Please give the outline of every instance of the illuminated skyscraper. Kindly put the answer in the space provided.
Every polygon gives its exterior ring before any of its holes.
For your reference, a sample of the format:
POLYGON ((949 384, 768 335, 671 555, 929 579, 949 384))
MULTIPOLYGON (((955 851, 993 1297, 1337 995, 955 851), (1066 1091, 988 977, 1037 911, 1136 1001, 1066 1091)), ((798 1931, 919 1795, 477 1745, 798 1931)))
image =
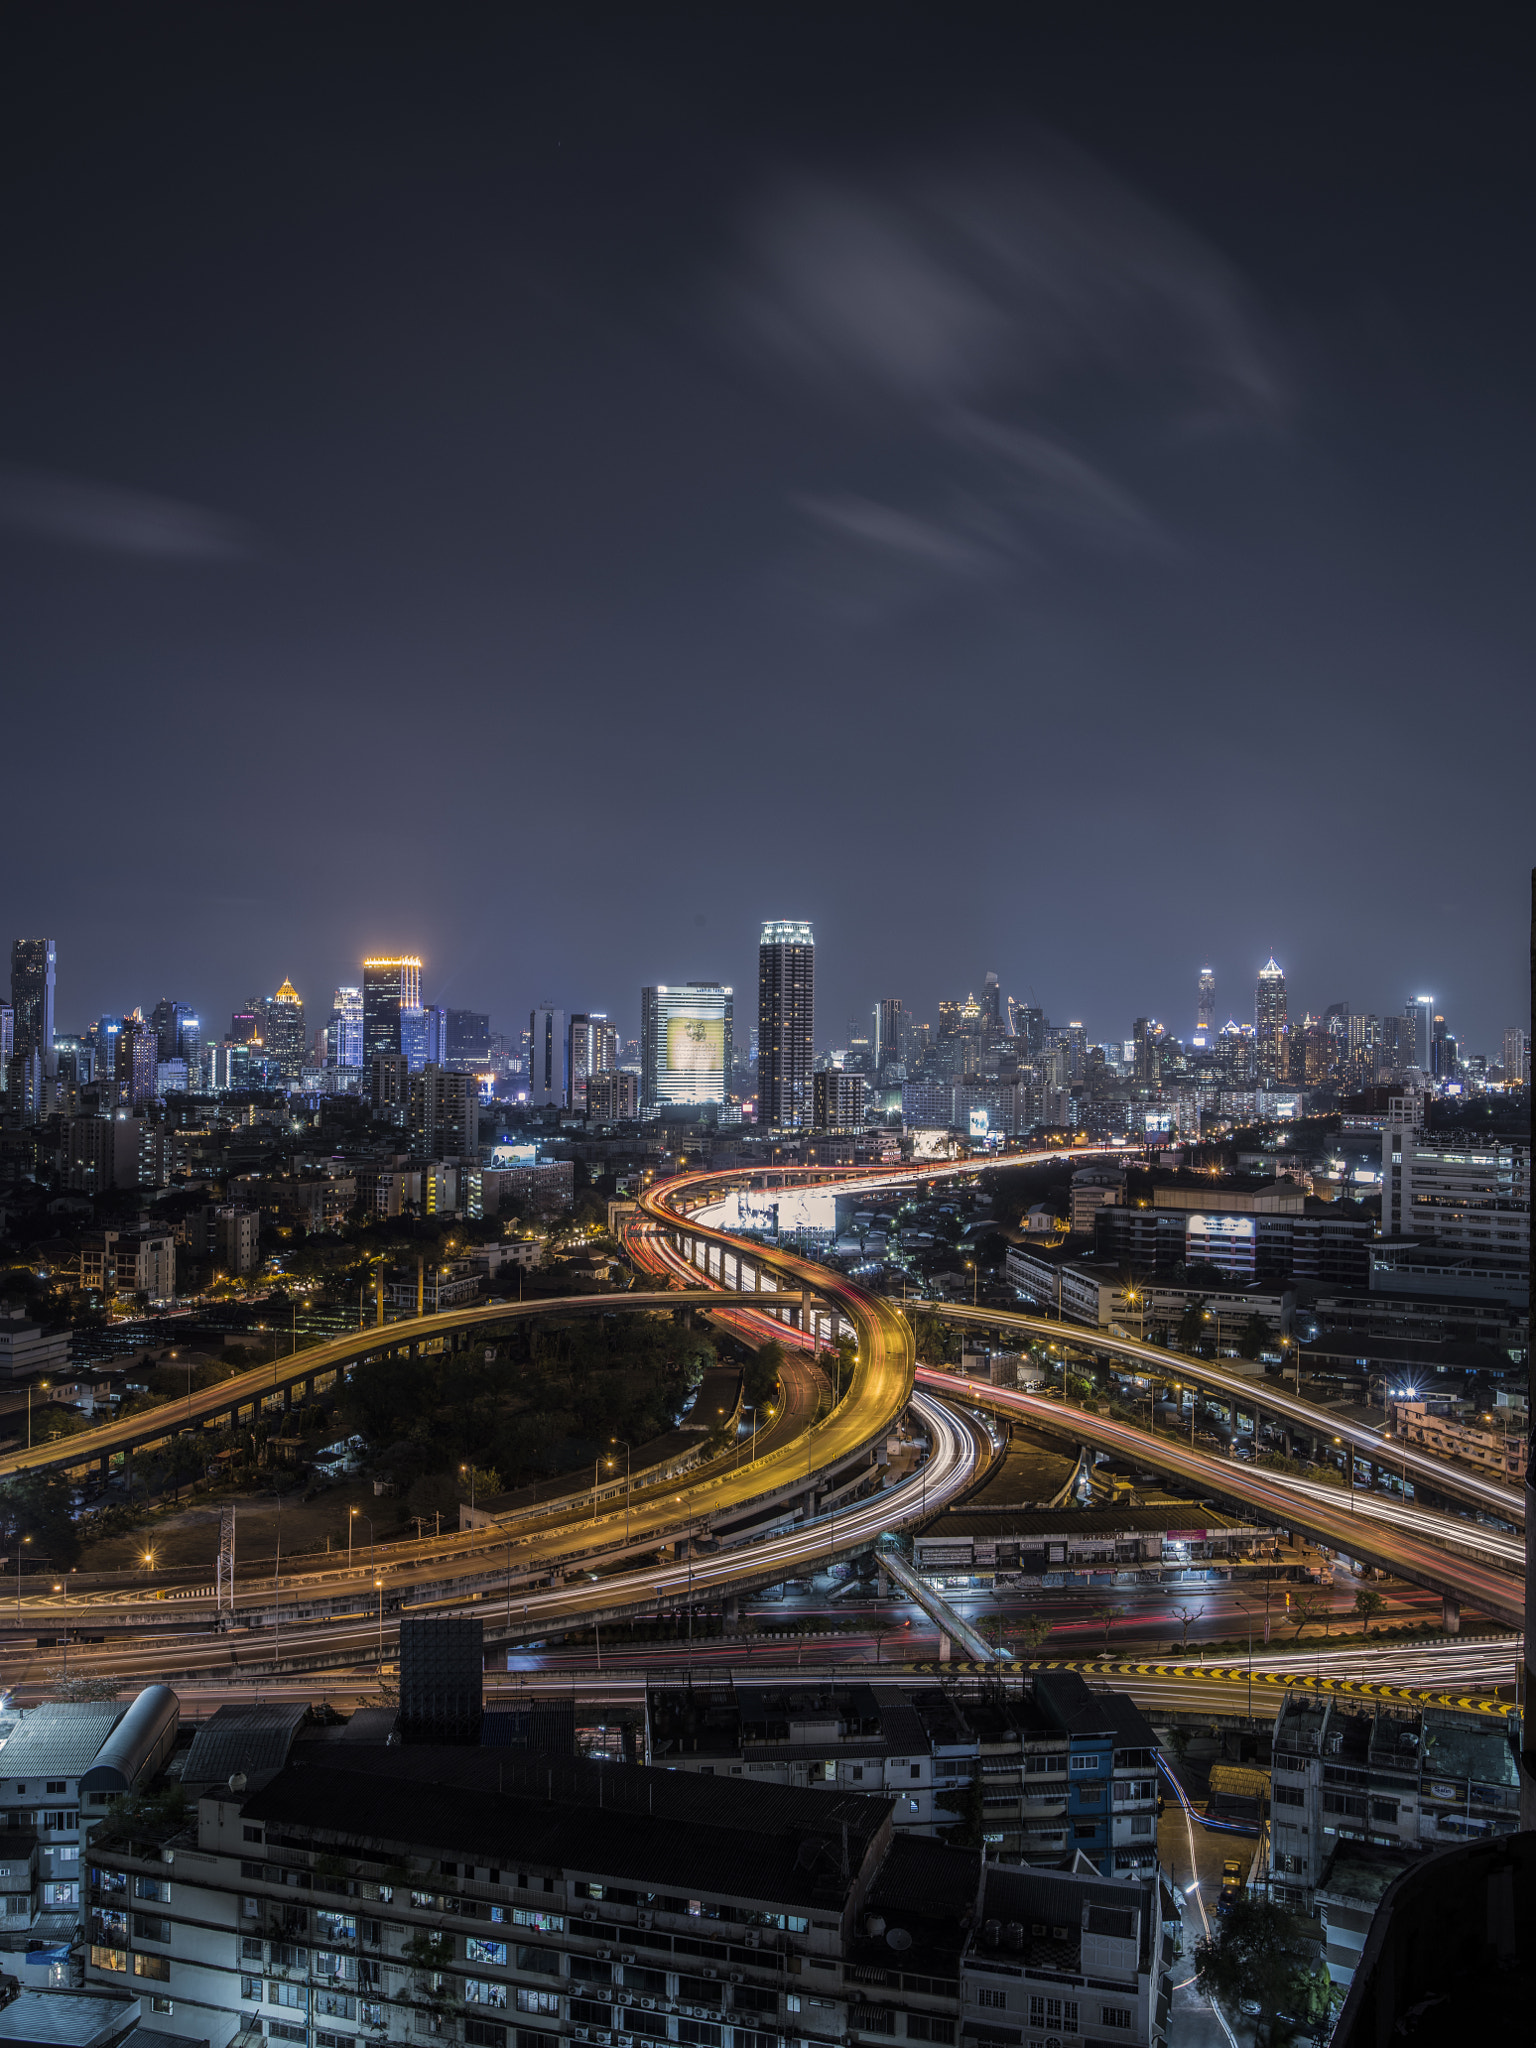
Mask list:
POLYGON ((137 1108, 153 1100, 156 1092, 157 1068, 157 1045, 154 1030, 138 1010, 123 1019, 115 1044, 115 1080, 117 1101, 121 1105, 137 1108))
MULTIPOLYGON (((1407 1005, 1406 1014, 1412 1019, 1414 1028, 1414 1064, 1427 1075, 1431 1071, 1435 1021, 1435 997, 1421 994, 1407 1005)), ((20 1042, 20 1020, 18 1011, 18 1046, 20 1042)))
POLYGON ((14 1053, 21 1054, 36 1050, 48 1058, 53 1047, 56 973, 56 942, 51 939, 19 939, 13 942, 11 957, 11 987, 13 1015, 14 1053))
POLYGON ((903 1007, 900 999, 890 998, 881 1000, 874 1012, 875 1040, 875 1063, 877 1072, 882 1067, 904 1058, 903 1007))
POLYGON ((281 1080, 297 1081, 301 1078, 306 1056, 304 1013, 302 999, 286 978, 274 995, 258 1006, 263 1045, 281 1080))
POLYGON ((1214 1030, 1215 1002, 1215 978, 1213 969, 1207 966, 1200 971, 1198 983, 1197 1011, 1195 1045, 1206 1046, 1211 1044, 1214 1030))
POLYGON ((1255 1030, 1258 1077, 1263 1082, 1283 1081, 1288 1078, 1287 992, 1283 971, 1272 955, 1259 973, 1256 992, 1255 1030))
POLYGON ((363 1065, 370 1065, 379 1054, 399 1054, 403 1051, 401 1011, 420 1008, 421 959, 402 956, 368 959, 363 962, 363 1065))
POLYGON ((617 1066, 618 1041, 616 1028, 609 1020, 606 1013, 573 1013, 568 1028, 568 1065, 570 1104, 571 1109, 585 1111, 587 1107, 587 1082, 594 1075, 614 1071, 617 1066))
POLYGON ((331 1049, 333 1066, 359 1069, 364 1065, 363 1050, 364 1014, 362 988, 357 986, 344 986, 335 990, 335 1038, 331 1049))
POLYGON ((815 947, 811 923, 797 920, 771 920, 762 924, 760 941, 758 1055, 758 1122, 772 1129, 790 1131, 809 1129, 813 1119, 815 947))
POLYGON ((641 1115, 653 1116, 669 1105, 723 1104, 729 1082, 733 1035, 733 988, 714 982, 691 982, 685 985, 658 985, 641 990, 641 1115))

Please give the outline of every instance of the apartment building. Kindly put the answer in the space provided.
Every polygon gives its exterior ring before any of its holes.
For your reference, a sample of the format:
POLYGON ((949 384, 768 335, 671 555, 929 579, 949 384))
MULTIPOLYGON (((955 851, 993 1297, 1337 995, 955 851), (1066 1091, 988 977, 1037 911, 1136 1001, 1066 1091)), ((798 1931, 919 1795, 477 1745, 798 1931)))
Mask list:
POLYGON ((1424 1449, 1437 1456, 1459 1461, 1514 1485, 1523 1482, 1527 1468, 1529 1447, 1526 1432, 1518 1428, 1507 1430, 1480 1427, 1431 1412, 1423 1401, 1395 1400, 1388 1405, 1394 1433, 1399 1440, 1424 1449))
POLYGON ((1474 1253, 1519 1267, 1527 1263, 1530 1247, 1530 1143, 1476 1132, 1428 1131, 1419 1122, 1418 1097, 1392 1098, 1390 1115, 1382 1133, 1382 1234, 1386 1237, 1427 1238, 1447 1249, 1474 1253))
POLYGON ((12 1952, 68 1944, 77 1932, 81 1914, 82 1849, 91 1824, 101 1818, 112 1799, 151 1777, 163 1764, 174 1743, 179 1714, 177 1697, 164 1686, 151 1686, 127 1706, 115 1701, 52 1702, 8 1713, 0 1727, 0 1944, 12 1952))
POLYGON ((1288 1692, 1275 1726, 1272 1769, 1271 1875, 1276 1897, 1308 1909, 1332 1854, 1341 1841, 1417 1852, 1514 1831, 1518 1825, 1518 1720, 1436 1707, 1310 1699, 1288 1692))
POLYGON ((1068 1864, 1083 1854, 1105 1875, 1138 1876, 1155 1867, 1157 1737, 1127 1695, 1094 1692, 1075 1674, 1044 1673, 1006 1700, 907 1682, 729 1682, 686 1688, 652 1688, 647 1695, 647 1757, 668 1770, 800 1789, 879 1794, 893 1801, 893 1831, 927 1838, 962 1820, 979 1796, 983 1837, 994 1858, 1068 1864))
POLYGON ((219 2047, 267 2039, 321 2048, 438 2037, 476 2048, 557 2048, 566 2041, 630 2048, 668 2041, 700 2048, 868 2048, 894 2041, 1044 2043, 1070 2033, 1152 2046, 1164 2036, 1167 1968, 1155 1881, 1115 1883, 1081 1873, 994 1872, 976 1852, 893 1832, 891 1798, 733 1781, 700 1784, 695 1774, 503 1750, 375 1745, 339 1729, 334 1740, 295 1741, 277 1771, 234 1772, 200 1797, 192 1822, 107 1822, 90 1848, 88 1985, 153 1984, 157 2026, 219 2047))

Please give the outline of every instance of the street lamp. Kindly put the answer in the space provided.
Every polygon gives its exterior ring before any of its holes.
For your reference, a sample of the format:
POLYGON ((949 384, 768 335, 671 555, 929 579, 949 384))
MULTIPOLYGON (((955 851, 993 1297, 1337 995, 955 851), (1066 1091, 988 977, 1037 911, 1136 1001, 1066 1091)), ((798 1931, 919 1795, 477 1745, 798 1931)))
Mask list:
POLYGON ((471 1503, 472 1515, 475 1510, 477 1474, 477 1469, 473 1463, 461 1464, 460 1469, 461 1474, 467 1473, 471 1482, 471 1503))
POLYGON ((632 1491, 632 1482, 631 1445, 627 1440, 611 1439, 616 1448, 624 1448, 626 1456, 625 1536, 626 1547, 628 1542, 630 1510, 632 1491))
POLYGON ((349 1509, 348 1518, 348 1571, 352 1569, 353 1551, 353 1533, 355 1520, 362 1511, 355 1506, 349 1509))
POLYGON ((141 1560, 152 1576, 155 1568, 156 1558, 154 1546, 149 1546, 141 1553, 141 1560))
POLYGON ((378 1595, 378 1611, 377 1658, 379 1669, 382 1674, 382 1576, 375 1576, 374 1585, 378 1595))
MULTIPOLYGON (((32 1406, 33 1384, 29 1381, 27 1391, 27 1447, 29 1452, 32 1447, 32 1406)), ((45 1379, 36 1383, 40 1391, 49 1389, 50 1382, 45 1379)))
POLYGON ((32 1541, 31 1535, 24 1535, 19 1538, 17 1549, 17 1619, 19 1624, 21 1620, 21 1585, 22 1547, 32 1541))

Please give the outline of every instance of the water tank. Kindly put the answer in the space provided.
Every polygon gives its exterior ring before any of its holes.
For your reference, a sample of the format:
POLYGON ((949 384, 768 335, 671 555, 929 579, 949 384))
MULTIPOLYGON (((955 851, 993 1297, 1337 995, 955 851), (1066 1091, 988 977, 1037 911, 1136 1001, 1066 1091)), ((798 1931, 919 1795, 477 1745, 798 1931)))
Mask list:
POLYGON ((80 1779, 81 1794, 93 1791, 124 1793, 161 1770, 175 1743, 179 1720, 179 1697, 168 1687, 157 1683, 141 1691, 103 1744, 91 1766, 80 1779))

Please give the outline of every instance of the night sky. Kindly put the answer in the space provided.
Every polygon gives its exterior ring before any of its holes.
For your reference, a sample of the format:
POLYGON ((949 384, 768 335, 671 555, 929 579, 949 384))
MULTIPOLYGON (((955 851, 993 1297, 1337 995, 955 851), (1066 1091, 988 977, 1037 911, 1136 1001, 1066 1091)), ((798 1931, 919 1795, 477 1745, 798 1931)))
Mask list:
POLYGON ((4 29, 0 581, 4 690, 4 933, 58 937, 60 1029, 170 993, 225 1030, 230 1006, 291 976, 318 1023, 366 950, 420 951, 426 996, 520 1026, 532 1001, 609 1009, 632 1033, 644 980, 733 979, 741 1041, 754 1015, 758 919, 815 920, 820 1042, 891 993, 925 1016, 996 969, 1006 992, 1116 1037, 1143 1011, 1189 1031, 1199 966, 1216 967, 1219 1015, 1252 1018, 1254 972, 1272 947, 1288 971, 1293 1015, 1338 1000, 1386 1013, 1427 990, 1474 1051, 1524 1017, 1532 733, 1532 131, 1517 12, 1248 19, 1208 10, 807 8, 33 10, 4 29))

